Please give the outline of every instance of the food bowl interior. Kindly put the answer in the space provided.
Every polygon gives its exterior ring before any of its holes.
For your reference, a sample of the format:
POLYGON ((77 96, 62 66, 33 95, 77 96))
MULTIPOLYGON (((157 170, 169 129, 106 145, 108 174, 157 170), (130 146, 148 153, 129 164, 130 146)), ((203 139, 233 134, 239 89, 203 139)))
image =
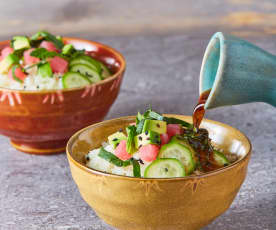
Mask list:
POLYGON ((122 67, 124 65, 124 61, 122 56, 116 51, 110 47, 101 44, 96 42, 92 42, 87 40, 82 39, 70 38, 65 37, 64 40, 65 41, 74 45, 75 48, 80 50, 84 49, 89 52, 89 56, 90 55, 94 58, 102 62, 107 65, 107 67, 111 70, 112 74, 114 74, 118 72, 122 67))
MULTIPOLYGON (((124 117, 116 119, 101 122, 83 129, 74 135, 69 141, 67 146, 68 154, 79 164, 86 167, 85 164, 85 155, 93 149, 100 147, 102 142, 106 141, 108 136, 120 129, 124 130, 129 124, 135 121, 135 117, 124 117)), ((251 150, 251 146, 250 142, 246 136, 236 129, 232 127, 222 123, 205 119, 204 119, 201 126, 202 128, 206 128, 209 132, 210 138, 212 139, 212 143, 219 149, 225 152, 237 154, 239 156, 239 160, 233 164, 235 164, 245 157, 251 150)), ((186 121, 191 122, 192 118, 188 116, 169 115, 186 121)))
MULTIPOLYGON (((95 42, 83 39, 76 38, 64 37, 63 40, 67 43, 73 44, 76 49, 80 49, 80 50, 84 49, 89 52, 89 55, 98 60, 102 62, 108 67, 112 74, 115 74, 124 69, 125 65, 125 63, 124 59, 120 53, 112 48, 108 46, 95 42)), ((9 45, 11 41, 7 40, 5 41, 1 41, 0 44, 0 50, 9 45)))

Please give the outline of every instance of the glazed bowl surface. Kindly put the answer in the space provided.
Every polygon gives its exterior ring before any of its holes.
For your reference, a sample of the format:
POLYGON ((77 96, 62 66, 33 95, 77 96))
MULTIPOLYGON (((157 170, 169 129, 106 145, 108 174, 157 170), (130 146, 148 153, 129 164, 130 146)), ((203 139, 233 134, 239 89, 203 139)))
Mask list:
MULTIPOLYGON (((72 136, 68 142, 66 150, 72 176, 79 189, 80 194, 83 198, 105 222, 119 229, 128 230, 176 230, 180 229, 191 230, 199 229, 208 224, 228 209, 238 192, 247 174, 247 168, 251 153, 251 143, 245 135, 236 129, 232 127, 222 123, 205 119, 202 123, 202 127, 208 130, 214 145, 225 151, 238 154, 240 158, 238 161, 226 167, 198 176, 189 176, 181 178, 158 179, 136 178, 111 174, 91 169, 85 166, 85 155, 91 150, 99 147, 103 141, 106 141, 108 136, 113 133, 135 121, 135 117, 123 117, 102 122, 87 127, 81 130, 72 136)), ((171 116, 191 122, 192 118, 187 116, 175 115, 170 115, 171 116)))
MULTIPOLYGON (((24 152, 36 154, 48 154, 60 152, 64 152, 68 139, 77 131, 89 125, 103 120, 118 95, 125 69, 125 62, 124 58, 119 52, 108 46, 92 41, 82 39, 65 37, 63 40, 74 45, 78 49, 86 49, 92 57, 106 64, 112 73, 112 76, 100 82, 85 87, 59 90, 29 91, 0 88, 0 133, 9 137, 13 146, 17 149, 24 152)), ((2 41, 0 44, 0 49, 8 45, 10 41, 2 41)))

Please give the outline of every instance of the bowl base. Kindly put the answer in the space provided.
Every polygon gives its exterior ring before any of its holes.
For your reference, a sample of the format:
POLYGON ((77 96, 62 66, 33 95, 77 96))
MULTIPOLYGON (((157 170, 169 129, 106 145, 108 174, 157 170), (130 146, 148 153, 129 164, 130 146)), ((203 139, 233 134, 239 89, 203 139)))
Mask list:
POLYGON ((50 141, 40 142, 27 142, 15 140, 11 139, 10 142, 13 147, 22 152, 30 154, 43 155, 47 155, 60 153, 65 152, 65 151, 67 140, 50 141))

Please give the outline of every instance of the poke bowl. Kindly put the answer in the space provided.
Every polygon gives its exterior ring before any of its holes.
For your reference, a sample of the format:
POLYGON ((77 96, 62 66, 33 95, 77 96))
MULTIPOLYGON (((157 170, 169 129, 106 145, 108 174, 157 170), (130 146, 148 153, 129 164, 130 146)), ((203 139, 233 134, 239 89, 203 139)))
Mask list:
MULTIPOLYGON (((89 80, 91 78, 85 76, 80 73, 81 69, 75 71, 70 69, 64 76, 70 72, 71 76, 67 77, 66 81, 62 75, 53 75, 55 78, 45 78, 43 75, 47 66, 53 67, 51 60, 57 59, 64 54, 49 52, 47 45, 52 43, 45 40, 46 48, 37 48, 38 51, 45 51, 39 54, 50 54, 50 62, 48 58, 39 64, 38 71, 41 65, 42 84, 45 88, 38 90, 39 85, 34 89, 32 85, 28 88, 28 84, 23 86, 23 82, 20 78, 26 76, 26 72, 22 71, 17 65, 13 65, 7 75, 13 79, 12 87, 3 87, 4 82, 0 84, 0 133, 10 138, 12 146, 21 151, 34 154, 51 154, 65 151, 66 144, 69 138, 78 130, 89 125, 103 120, 118 95, 125 69, 125 61, 123 56, 119 52, 108 46, 96 42, 83 39, 66 37, 61 38, 55 37, 54 40, 60 40, 67 48, 67 52, 71 51, 82 52, 82 55, 92 59, 107 69, 109 76, 94 82, 89 80), (68 87, 68 84, 75 84, 75 77, 82 76, 81 80, 82 84, 77 83, 74 87, 68 87), (47 79, 52 82, 57 79, 52 88, 43 83, 47 79)), ((3 56, 4 47, 8 50, 14 39, 0 42, 0 48, 3 56)), ((1 59, 0 65, 1 73, 7 63, 3 64, 1 59)), ((48 35, 47 31, 39 34, 39 40, 44 34, 48 35)), ((26 57, 24 52, 23 62, 32 57, 26 57)), ((3 79, 8 79, 8 76, 0 76, 3 79)), ((22 46, 21 40, 16 46, 22 46)), ((48 68, 51 72, 54 68, 48 68)), ((100 75, 94 72, 96 77, 100 75)), ((69 57, 64 55, 65 59, 69 57)))
MULTIPOLYGON (((149 230, 157 230, 185 229, 192 230, 199 229, 207 225, 228 209, 233 201, 246 177, 248 164, 251 154, 251 143, 245 135, 236 129, 228 125, 215 121, 204 119, 201 126, 209 131, 209 136, 217 147, 223 151, 237 154, 240 157, 233 163, 207 173, 199 174, 194 174, 172 178, 139 178, 126 175, 118 175, 92 168, 87 166, 87 155, 91 150, 99 148, 108 138, 111 135, 119 130, 123 130, 131 124, 137 122, 135 116, 129 116, 101 122, 87 127, 79 131, 71 137, 67 145, 66 151, 73 179, 77 185, 82 198, 90 205, 99 217, 109 224, 119 229, 130 230, 149 230)), ((188 116, 176 115, 171 114, 167 116, 188 122, 192 122, 192 117, 188 116)))

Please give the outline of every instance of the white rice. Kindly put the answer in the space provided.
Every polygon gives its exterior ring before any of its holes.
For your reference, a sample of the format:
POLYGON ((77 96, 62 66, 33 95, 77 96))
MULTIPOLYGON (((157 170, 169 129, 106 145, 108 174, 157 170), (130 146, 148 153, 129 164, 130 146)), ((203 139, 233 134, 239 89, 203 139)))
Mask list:
MULTIPOLYGON (((100 150, 100 148, 91 151, 86 155, 89 157, 89 161, 86 162, 86 166, 93 169, 114 174, 128 176, 132 176, 133 178, 133 167, 132 165, 125 167, 118 167, 99 157, 98 154, 100 150)), ((102 144, 105 150, 114 154, 114 150, 112 146, 104 142, 102 144)), ((142 177, 144 176, 144 172, 146 168, 151 162, 144 162, 144 164, 140 164, 141 176, 142 177)), ((133 158, 135 159, 139 159, 139 153, 137 152, 133 154, 133 158)))
POLYGON ((62 74, 53 74, 53 77, 42 77, 39 75, 37 75, 37 68, 35 65, 35 67, 28 69, 28 76, 24 79, 23 83, 10 79, 7 74, 4 74, 0 75, 0 87, 19 90, 44 90, 55 89, 53 90, 63 89, 62 80, 62 74))

